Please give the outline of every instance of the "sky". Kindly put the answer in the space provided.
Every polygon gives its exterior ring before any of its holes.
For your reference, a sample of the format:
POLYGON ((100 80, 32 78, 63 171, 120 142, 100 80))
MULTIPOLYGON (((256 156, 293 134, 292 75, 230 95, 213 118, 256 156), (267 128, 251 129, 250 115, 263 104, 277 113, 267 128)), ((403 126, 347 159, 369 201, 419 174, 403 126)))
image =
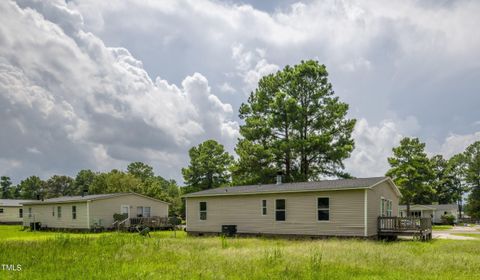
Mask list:
POLYGON ((156 174, 182 182, 181 168, 188 165, 188 149, 208 139, 218 140, 232 154, 239 135, 238 110, 262 76, 311 58, 326 65, 336 95, 350 106, 348 117, 358 119, 353 135, 357 146, 346 163, 346 170, 356 177, 382 176, 388 169, 387 158, 403 136, 418 137, 426 143, 428 155, 441 154, 448 158, 480 138, 480 1, 421 1, 405 0, 379 1, 330 0, 314 1, 214 1, 208 0, 172 1, 121 0, 117 1, 5 0, 0 3, 0 174, 10 176, 15 183, 33 174, 45 179, 54 174, 74 176, 81 169, 108 171, 114 168, 124 170, 130 162, 141 161, 153 166, 156 174))

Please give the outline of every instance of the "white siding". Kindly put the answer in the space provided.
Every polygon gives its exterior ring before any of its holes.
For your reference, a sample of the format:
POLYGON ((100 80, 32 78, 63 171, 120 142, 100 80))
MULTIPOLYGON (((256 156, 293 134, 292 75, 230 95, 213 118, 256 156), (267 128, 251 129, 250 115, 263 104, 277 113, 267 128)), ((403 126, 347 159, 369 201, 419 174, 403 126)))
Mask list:
POLYGON ((368 236, 377 235, 377 220, 380 215, 381 200, 382 196, 385 199, 392 200, 392 216, 396 216, 396 213, 398 213, 398 209, 399 201, 400 197, 398 197, 391 185, 387 182, 383 182, 368 190, 368 222, 368 236))
POLYGON ((19 213, 19 209, 23 208, 20 206, 17 207, 13 206, 1 206, 0 204, 0 209, 3 209, 3 213, 0 213, 0 223, 20 223, 22 222, 22 218, 20 218, 19 213))
POLYGON ((223 196, 198 198, 187 198, 187 231, 194 232, 221 232, 221 225, 237 225, 237 232, 244 233, 287 234, 310 235, 362 236, 364 232, 364 190, 350 190, 342 191, 267 194, 263 195, 223 196), (330 221, 317 221, 317 197, 330 197, 330 221), (286 221, 275 221, 275 199, 286 199, 286 221), (202 200, 207 202, 207 221, 199 220, 199 204, 202 200), (267 200, 267 215, 262 215, 262 204, 263 199, 267 200))
POLYGON ((84 229, 88 228, 86 213, 87 213, 86 202, 76 202, 74 203, 62 203, 48 204, 28 205, 24 205, 24 225, 28 227, 31 222, 41 222, 42 227, 55 228, 61 228, 84 229), (76 211, 77 215, 76 219, 72 219, 72 206, 76 206, 76 211), (61 207, 61 217, 58 217, 58 207, 61 207), (29 208, 32 208, 32 217, 29 217, 29 208), (54 210, 55 215, 51 214, 54 210))
POLYGON ((121 212, 121 205, 128 205, 130 210, 130 217, 136 217, 137 213, 137 207, 141 206, 144 207, 151 207, 151 216, 168 217, 168 211, 169 207, 168 203, 162 202, 133 194, 129 195, 125 195, 106 199, 95 200, 90 202, 90 224, 100 221, 102 226, 107 227, 111 227, 114 221, 113 219, 113 215, 121 212))

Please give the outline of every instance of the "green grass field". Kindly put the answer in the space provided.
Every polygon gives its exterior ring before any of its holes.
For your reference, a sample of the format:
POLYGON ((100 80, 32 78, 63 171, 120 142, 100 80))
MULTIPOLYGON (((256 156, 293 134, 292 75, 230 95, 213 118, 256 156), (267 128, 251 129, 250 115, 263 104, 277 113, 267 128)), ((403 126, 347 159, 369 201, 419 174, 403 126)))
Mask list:
POLYGON ((432 228, 432 230, 440 231, 444 230, 448 230, 453 229, 453 226, 451 225, 433 225, 432 228))
POLYGON ((156 232, 149 238, 127 233, 77 234, 71 234, 19 231, 20 227, 0 226, 0 264, 20 264, 23 271, 16 272, 0 270, 0 279, 477 279, 480 272, 480 240, 465 241, 449 240, 436 240, 426 243, 410 241, 392 242, 388 243, 373 241, 328 239, 330 240, 296 240, 249 238, 225 239, 218 237, 188 237, 182 232, 178 232, 175 239, 173 232, 156 232))

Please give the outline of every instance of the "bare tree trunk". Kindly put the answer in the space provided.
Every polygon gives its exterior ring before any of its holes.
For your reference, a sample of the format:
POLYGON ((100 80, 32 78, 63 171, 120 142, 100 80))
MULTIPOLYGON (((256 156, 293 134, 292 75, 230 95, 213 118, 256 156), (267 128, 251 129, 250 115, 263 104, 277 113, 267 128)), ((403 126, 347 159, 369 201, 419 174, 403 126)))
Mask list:
POLYGON ((410 205, 409 201, 406 205, 407 207, 407 217, 410 217, 411 215, 410 209, 410 205))

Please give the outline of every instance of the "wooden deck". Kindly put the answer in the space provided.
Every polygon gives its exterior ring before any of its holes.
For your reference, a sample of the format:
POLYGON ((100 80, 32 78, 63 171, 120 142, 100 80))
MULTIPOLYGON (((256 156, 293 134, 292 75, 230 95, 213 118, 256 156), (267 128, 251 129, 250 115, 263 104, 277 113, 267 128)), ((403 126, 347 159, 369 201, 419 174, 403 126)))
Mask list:
POLYGON ((161 217, 156 216, 152 217, 140 217, 130 218, 130 226, 143 226, 148 227, 152 229, 164 229, 171 228, 172 226, 169 222, 169 221, 168 217, 161 217))
POLYGON ((378 237, 381 239, 394 239, 399 236, 412 236, 416 239, 422 240, 424 241, 431 240, 432 236, 432 222, 431 218, 409 217, 378 217, 378 221, 377 225, 378 231, 378 237))

